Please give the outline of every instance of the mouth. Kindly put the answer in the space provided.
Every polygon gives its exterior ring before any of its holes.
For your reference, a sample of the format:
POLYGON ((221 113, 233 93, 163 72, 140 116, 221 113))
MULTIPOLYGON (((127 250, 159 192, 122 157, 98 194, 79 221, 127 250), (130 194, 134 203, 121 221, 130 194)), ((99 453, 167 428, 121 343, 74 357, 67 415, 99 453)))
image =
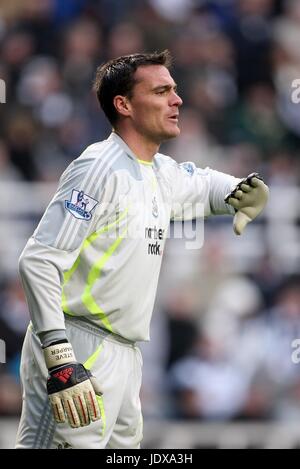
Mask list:
POLYGON ((174 122, 177 123, 178 123, 178 119, 179 115, 178 114, 174 114, 174 115, 168 117, 168 119, 169 119, 174 122))

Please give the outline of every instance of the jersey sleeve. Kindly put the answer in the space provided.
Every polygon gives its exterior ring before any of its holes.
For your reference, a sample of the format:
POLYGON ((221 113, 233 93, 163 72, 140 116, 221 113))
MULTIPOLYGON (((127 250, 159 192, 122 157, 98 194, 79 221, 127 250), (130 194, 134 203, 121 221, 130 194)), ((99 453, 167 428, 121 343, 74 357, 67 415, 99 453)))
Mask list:
POLYGON ((64 272, 70 269, 79 255, 82 243, 91 233, 104 224, 108 212, 108 208, 112 202, 112 195, 114 191, 112 179, 109 165, 103 166, 94 159, 77 159, 70 165, 62 176, 57 190, 52 200, 46 210, 37 228, 25 247, 19 261, 19 269, 34 329, 38 334, 49 331, 65 329, 64 318, 61 308, 61 300, 63 277, 64 272))
POLYGON ((174 161, 173 161, 171 174, 172 176, 171 184, 172 202, 171 219, 175 220, 189 220, 205 216, 224 214, 234 214, 234 209, 223 201, 225 197, 236 185, 241 180, 232 176, 209 168, 201 169, 196 167, 194 163, 189 162, 178 164, 174 161))

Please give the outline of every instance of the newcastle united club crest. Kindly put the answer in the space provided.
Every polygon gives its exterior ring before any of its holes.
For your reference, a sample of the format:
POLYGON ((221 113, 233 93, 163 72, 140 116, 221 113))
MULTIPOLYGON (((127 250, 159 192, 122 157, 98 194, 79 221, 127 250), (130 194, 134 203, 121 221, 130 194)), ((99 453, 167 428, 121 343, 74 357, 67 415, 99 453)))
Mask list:
POLYGON ((152 213, 155 218, 159 217, 158 216, 158 206, 155 195, 152 200, 152 213))

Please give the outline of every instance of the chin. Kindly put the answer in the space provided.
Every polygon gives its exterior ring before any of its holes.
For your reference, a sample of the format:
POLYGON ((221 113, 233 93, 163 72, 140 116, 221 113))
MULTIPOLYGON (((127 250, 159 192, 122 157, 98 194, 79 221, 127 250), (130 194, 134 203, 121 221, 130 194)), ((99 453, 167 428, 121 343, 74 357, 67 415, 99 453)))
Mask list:
POLYGON ((160 145, 162 143, 176 137, 180 134, 180 130, 179 127, 174 127, 172 128, 164 129, 160 134, 152 135, 154 141, 156 141, 156 143, 160 145))
POLYGON ((180 133, 180 129, 179 127, 175 127, 165 133, 165 138, 166 140, 177 137, 180 133))
POLYGON ((173 132, 172 133, 169 138, 174 138, 180 135, 180 129, 178 128, 173 132))

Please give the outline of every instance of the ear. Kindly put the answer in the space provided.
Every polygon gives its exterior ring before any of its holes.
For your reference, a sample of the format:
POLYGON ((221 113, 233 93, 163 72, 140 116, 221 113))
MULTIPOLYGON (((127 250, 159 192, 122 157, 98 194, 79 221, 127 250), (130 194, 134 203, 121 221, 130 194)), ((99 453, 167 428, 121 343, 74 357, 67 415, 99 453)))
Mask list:
POLYGON ((126 117, 131 115, 131 106, 129 101, 127 97, 126 96, 118 95, 114 97, 113 103, 118 113, 126 117))

